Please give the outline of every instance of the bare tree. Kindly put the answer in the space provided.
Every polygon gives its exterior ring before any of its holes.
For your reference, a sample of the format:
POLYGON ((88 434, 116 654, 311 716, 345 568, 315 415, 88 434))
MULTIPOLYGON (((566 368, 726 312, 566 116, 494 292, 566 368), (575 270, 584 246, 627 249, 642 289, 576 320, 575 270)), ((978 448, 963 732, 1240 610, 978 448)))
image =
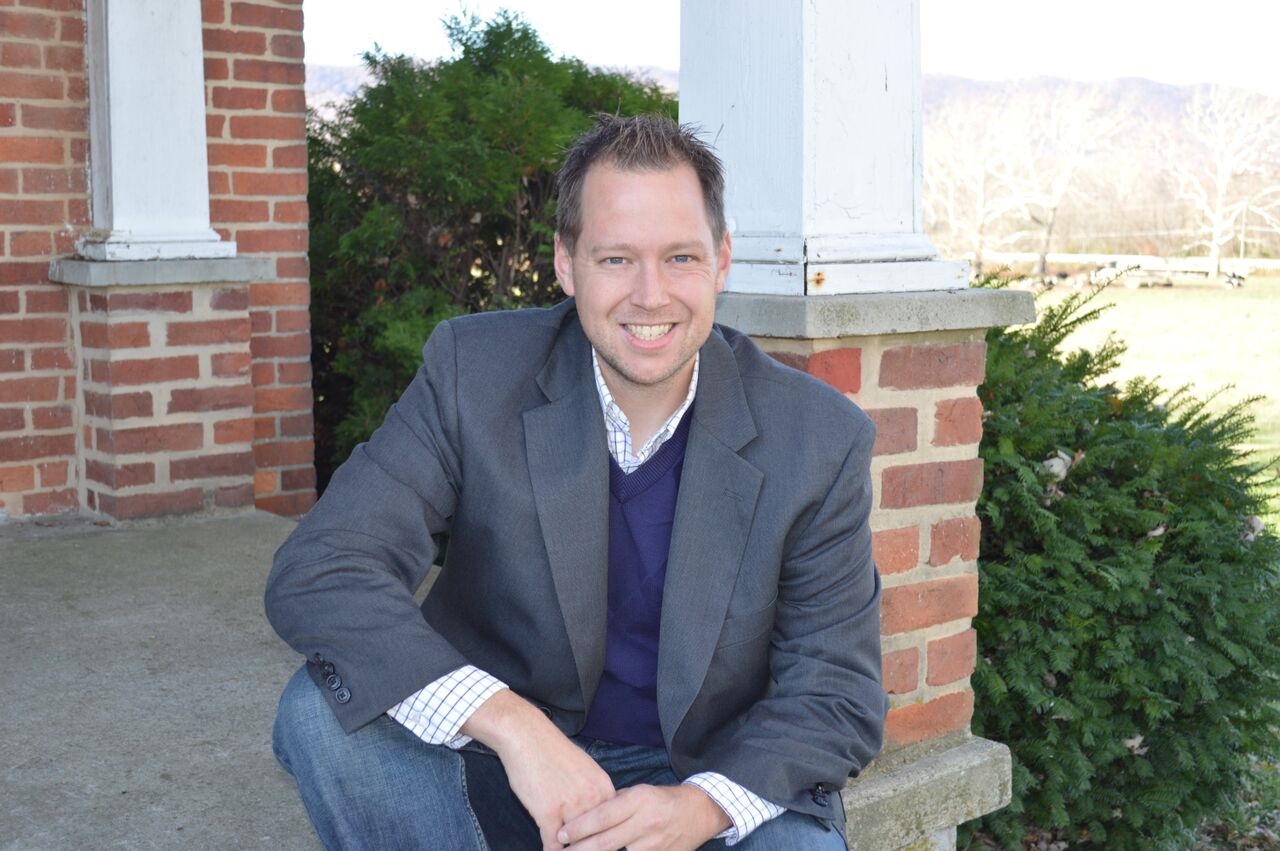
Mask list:
POLYGON ((1176 182, 1179 198, 1189 204, 1198 236, 1185 247, 1207 249, 1213 276, 1220 276, 1223 247, 1238 235, 1238 226, 1252 213, 1265 225, 1280 229, 1280 177, 1274 165, 1280 156, 1280 105, 1275 100, 1241 89, 1215 86, 1196 89, 1187 107, 1182 144, 1167 144, 1167 167, 1176 182))

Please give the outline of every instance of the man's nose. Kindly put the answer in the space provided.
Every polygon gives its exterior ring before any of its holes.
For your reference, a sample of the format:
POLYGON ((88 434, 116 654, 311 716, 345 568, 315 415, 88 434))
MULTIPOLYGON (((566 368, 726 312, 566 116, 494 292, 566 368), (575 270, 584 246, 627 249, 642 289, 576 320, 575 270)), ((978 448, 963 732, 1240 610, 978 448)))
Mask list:
POLYGON ((668 288, 666 278, 659 264, 642 263, 639 268, 632 289, 631 300, 634 305, 646 310, 653 311, 665 306, 669 301, 668 288))

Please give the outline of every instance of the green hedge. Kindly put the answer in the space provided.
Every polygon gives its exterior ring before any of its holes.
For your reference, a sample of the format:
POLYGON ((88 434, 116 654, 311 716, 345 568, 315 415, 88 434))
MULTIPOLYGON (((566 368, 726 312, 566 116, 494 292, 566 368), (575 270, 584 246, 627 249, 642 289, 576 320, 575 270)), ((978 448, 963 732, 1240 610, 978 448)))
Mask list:
POLYGON ((1063 341, 1074 328, 1099 314, 1080 293, 1050 307, 1041 302, 1042 317, 1033 328, 989 332, 986 383, 978 390, 988 413, 981 449, 987 476, 979 508, 983 529, 980 557, 979 661, 972 681, 976 695, 975 733, 1008 744, 1014 753, 1013 804, 967 827, 962 837, 974 847, 994 842, 1016 849, 1029 836, 1115 850, 1188 846, 1195 827, 1238 790, 1247 769, 1247 753, 1277 753, 1280 708, 1280 541, 1269 531, 1257 532, 1256 516, 1265 513, 1262 466, 1236 447, 1248 442, 1253 422, 1244 404, 1218 414, 1183 390, 1167 394, 1147 380, 1120 388, 1100 381, 1124 351, 1113 341, 1097 352, 1062 352, 1063 341))

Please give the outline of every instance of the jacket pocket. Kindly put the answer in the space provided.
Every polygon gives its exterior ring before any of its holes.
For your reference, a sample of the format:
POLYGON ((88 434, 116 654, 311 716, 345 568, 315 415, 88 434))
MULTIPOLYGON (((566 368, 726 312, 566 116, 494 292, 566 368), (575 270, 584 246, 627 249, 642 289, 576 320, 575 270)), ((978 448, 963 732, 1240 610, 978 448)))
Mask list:
POLYGON ((717 645, 718 650, 753 639, 772 627, 774 620, 776 597, 770 603, 760 609, 726 618, 723 625, 717 645))

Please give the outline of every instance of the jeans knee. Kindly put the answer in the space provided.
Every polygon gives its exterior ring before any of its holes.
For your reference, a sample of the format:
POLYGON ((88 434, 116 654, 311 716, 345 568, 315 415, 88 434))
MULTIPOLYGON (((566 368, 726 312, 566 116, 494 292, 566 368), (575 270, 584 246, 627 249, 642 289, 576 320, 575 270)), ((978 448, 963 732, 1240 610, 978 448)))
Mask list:
POLYGON ((312 681, 304 666, 296 672, 286 685, 279 701, 272 737, 273 752, 283 767, 291 772, 301 749, 329 744, 339 740, 334 737, 345 735, 319 690, 312 681))

